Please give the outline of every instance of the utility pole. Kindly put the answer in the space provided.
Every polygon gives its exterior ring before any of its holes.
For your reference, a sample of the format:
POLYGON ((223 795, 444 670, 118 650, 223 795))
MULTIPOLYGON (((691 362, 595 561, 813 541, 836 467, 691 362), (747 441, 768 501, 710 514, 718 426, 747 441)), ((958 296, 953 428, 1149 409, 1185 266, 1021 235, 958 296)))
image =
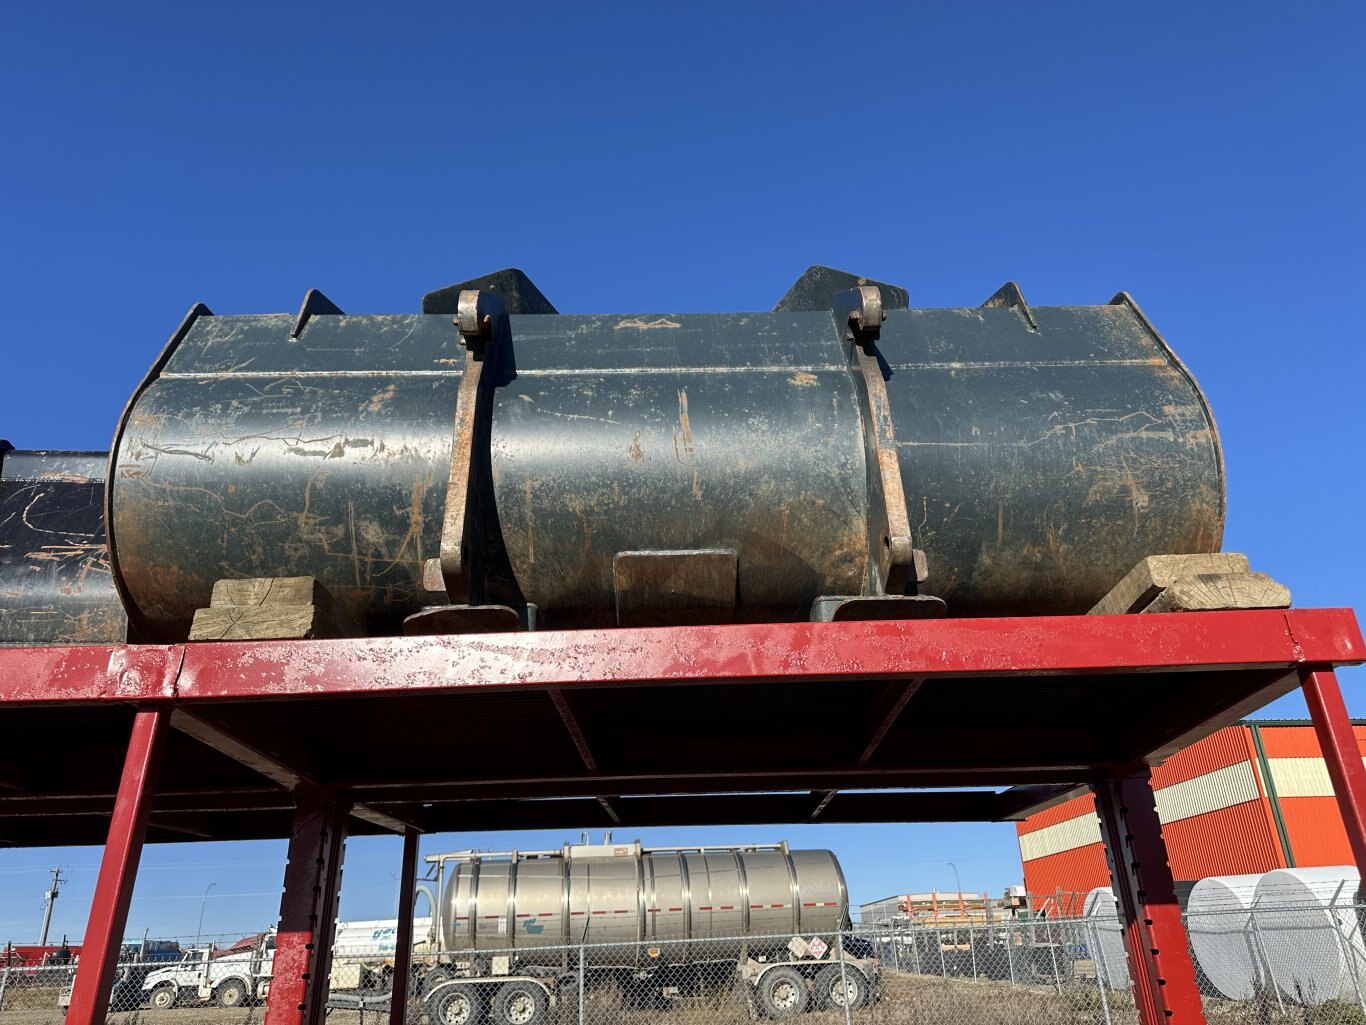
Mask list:
POLYGON ((60 866, 52 869, 53 877, 51 886, 45 893, 46 904, 41 934, 39 941, 40 946, 46 945, 53 908, 55 901, 59 895, 59 885, 62 881, 60 866))

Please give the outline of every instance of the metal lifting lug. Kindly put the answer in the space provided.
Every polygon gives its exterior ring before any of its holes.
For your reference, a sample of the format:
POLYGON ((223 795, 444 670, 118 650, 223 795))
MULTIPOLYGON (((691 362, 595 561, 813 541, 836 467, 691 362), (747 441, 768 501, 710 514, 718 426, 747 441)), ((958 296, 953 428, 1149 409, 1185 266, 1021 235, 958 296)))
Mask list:
POLYGON ((457 313, 452 321, 458 329, 465 345, 474 355, 476 359, 481 359, 485 348, 494 335, 494 320, 506 316, 503 302, 495 293, 481 290, 464 290, 459 293, 457 313))
POLYGON ((880 290, 876 286, 864 285, 834 295, 834 309, 846 326, 846 339, 867 346, 876 341, 880 333, 880 329, 886 318, 880 290))

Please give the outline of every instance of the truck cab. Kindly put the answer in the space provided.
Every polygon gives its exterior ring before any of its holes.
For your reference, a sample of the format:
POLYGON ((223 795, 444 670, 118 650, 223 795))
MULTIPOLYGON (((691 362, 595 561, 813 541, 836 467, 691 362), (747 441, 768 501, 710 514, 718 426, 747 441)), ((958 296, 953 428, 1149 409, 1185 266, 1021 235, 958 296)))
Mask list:
POLYGON ((243 948, 217 954, 212 948, 199 948, 188 951, 185 959, 152 972, 142 981, 143 999, 154 1009, 166 1009, 183 1003, 210 1002, 220 1007, 230 1008, 261 1000, 268 994, 275 948, 275 936, 272 930, 243 948))

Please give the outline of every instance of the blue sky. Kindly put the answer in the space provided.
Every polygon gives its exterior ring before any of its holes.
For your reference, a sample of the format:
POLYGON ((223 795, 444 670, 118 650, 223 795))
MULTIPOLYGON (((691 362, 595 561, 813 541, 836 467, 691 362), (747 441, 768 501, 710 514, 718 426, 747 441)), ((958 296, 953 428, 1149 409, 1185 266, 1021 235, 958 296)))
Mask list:
MULTIPOLYGON (((1037 305, 1103 302, 1128 289, 1202 382, 1219 420, 1230 475, 1227 545, 1291 587, 1299 605, 1361 605, 1366 560, 1360 527, 1366 192, 1362 192, 1365 7, 1356 4, 1128 5, 884 4, 846 10, 828 4, 496 5, 76 4, 7 4, 0 12, 0 384, 0 435, 21 447, 106 448, 124 402, 187 308, 201 299, 218 313, 295 311, 306 288, 319 287, 348 312, 413 312, 423 291, 505 266, 521 266, 563 312, 767 309, 809 263, 825 263, 904 285, 919 306, 977 305, 1009 278, 1037 305)), ((654 843, 778 839, 836 849, 858 900, 954 882, 945 858, 957 861, 965 888, 998 888, 1019 878, 1018 852, 1008 825, 646 830, 654 843)), ((192 933, 207 882, 206 932, 248 931, 274 916, 283 844, 152 847, 146 856, 129 932, 192 933)), ((0 851, 0 939, 36 934, 46 867, 71 866, 55 928, 79 934, 99 851, 0 851)), ((395 842, 355 841, 349 854, 343 914, 376 917, 394 908, 395 842)), ((429 848, 558 845, 556 835, 434 837, 429 848)), ((1360 671, 1342 673, 1351 711, 1366 715, 1360 671)), ((1304 714, 1298 699, 1284 699, 1269 714, 1304 714)))

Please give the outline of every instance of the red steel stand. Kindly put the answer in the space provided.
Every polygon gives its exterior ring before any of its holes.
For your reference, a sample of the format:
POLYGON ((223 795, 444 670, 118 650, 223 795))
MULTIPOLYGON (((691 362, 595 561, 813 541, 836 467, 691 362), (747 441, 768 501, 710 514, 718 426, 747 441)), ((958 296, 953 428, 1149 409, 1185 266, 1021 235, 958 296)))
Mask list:
POLYGON ((89 916, 66 1021, 72 1025, 105 1025, 113 982, 168 730, 172 709, 165 706, 136 712, 89 916))
POLYGON ((1302 687, 1358 869, 1366 881, 1366 769, 1335 673, 1330 669, 1302 673, 1302 687))
POLYGON ((1114 888, 1120 909, 1135 999, 1141 1025, 1202 1025, 1205 1021, 1193 964, 1175 892, 1149 774, 1145 773, 1099 781, 1093 785, 1114 888))
POLYGON ((333 940, 335 934, 349 802, 334 792, 304 785, 295 791, 296 806, 291 830, 274 961, 265 1025, 324 1025, 333 940))
POLYGON ((420 832, 410 827, 405 829, 399 897, 397 931, 390 1003, 390 1025, 405 1025, 409 987, 412 980, 411 965, 415 911, 415 894, 418 869, 420 832))

